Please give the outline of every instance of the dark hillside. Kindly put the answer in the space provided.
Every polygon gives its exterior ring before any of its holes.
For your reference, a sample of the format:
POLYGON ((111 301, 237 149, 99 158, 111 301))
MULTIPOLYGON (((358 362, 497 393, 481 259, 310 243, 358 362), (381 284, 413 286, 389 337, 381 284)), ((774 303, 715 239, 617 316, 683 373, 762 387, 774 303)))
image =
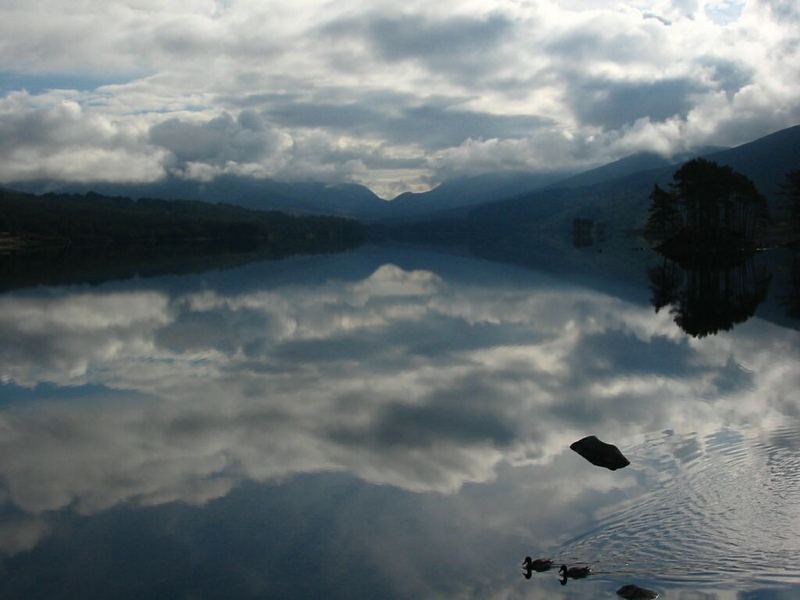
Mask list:
POLYGON ((190 201, 171 201, 147 199, 134 200, 118 197, 106 197, 91 193, 84 195, 63 195, 49 194, 38 196, 0 189, 0 233, 6 250, 19 246, 124 246, 141 245, 150 246, 195 243, 214 243, 231 245, 256 243, 270 248, 277 253, 292 253, 326 251, 358 244, 364 237, 363 227, 355 221, 333 217, 296 217, 277 212, 254 211, 230 205, 190 201))
POLYGON ((80 183, 44 181, 17 182, 9 184, 11 188, 29 193, 83 194, 93 191, 106 196, 121 196, 135 199, 150 198, 165 200, 195 200, 214 203, 222 202, 256 210, 273 210, 302 215, 315 214, 354 217, 355 218, 381 214, 387 204, 366 187, 354 184, 331 185, 317 182, 282 182, 229 175, 222 175, 209 182, 187 180, 174 177, 151 183, 134 184, 96 182, 80 183))
POLYGON ((469 207, 530 192, 544 187, 561 178, 560 173, 505 172, 507 173, 489 173, 481 175, 450 180, 444 182, 432 190, 422 193, 403 193, 387 204, 382 214, 384 218, 402 218, 427 216, 443 211, 469 207))
MULTIPOLYGON (((532 231, 551 231, 568 232, 575 219, 589 219, 607 224, 611 235, 617 236, 641 229, 646 221, 650 193, 655 183, 665 187, 670 183, 675 165, 643 171, 591 185, 574 188, 551 188, 516 198, 492 203, 477 207, 469 213, 468 220, 478 227, 498 233, 509 227, 532 231)), ((778 215, 782 212, 782 201, 779 191, 787 172, 800 167, 800 125, 775 133, 750 143, 706 156, 709 160, 729 166, 753 180, 760 192, 767 198, 771 214, 778 215)))

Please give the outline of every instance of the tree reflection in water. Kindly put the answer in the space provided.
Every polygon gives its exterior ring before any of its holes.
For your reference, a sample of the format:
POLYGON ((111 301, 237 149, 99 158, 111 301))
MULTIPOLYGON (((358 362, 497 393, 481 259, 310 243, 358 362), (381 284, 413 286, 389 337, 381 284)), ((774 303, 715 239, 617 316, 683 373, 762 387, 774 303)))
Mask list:
POLYGON ((765 300, 772 277, 771 273, 763 266, 758 266, 750 259, 737 263, 716 264, 711 262, 697 263, 681 266, 665 258, 662 264, 647 270, 652 293, 651 302, 658 313, 662 307, 668 306, 676 324, 689 335, 700 338, 723 331, 729 331, 737 324, 744 322, 754 315, 759 304, 765 300))
POLYGON ((648 275, 650 282, 650 287, 652 294, 651 303, 655 308, 656 313, 666 306, 677 304, 679 291, 684 279, 683 274, 683 270, 675 263, 665 258, 661 265, 648 269, 648 275))
POLYGON ((788 292, 784 297, 783 300, 788 316, 796 319, 800 319, 800 258, 795 257, 790 268, 790 274, 788 292))

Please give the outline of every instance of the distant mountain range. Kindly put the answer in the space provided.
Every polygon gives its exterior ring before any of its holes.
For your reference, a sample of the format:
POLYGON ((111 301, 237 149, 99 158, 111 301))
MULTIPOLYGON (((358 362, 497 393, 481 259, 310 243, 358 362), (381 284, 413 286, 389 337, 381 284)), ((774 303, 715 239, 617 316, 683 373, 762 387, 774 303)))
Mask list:
POLYGON ((352 217, 369 221, 384 219, 413 218, 440 211, 472 206, 540 189, 564 178, 568 174, 561 172, 543 173, 501 172, 449 180, 425 193, 403 193, 391 201, 382 200, 368 188, 357 184, 326 184, 314 182, 286 182, 225 175, 208 182, 186 180, 171 176, 154 183, 133 184, 96 182, 76 183, 53 181, 36 181, 12 183, 6 186, 19 191, 38 194, 50 192, 83 194, 92 191, 103 195, 137 198, 196 200, 229 203, 252 209, 278 210, 295 214, 317 214, 352 217))
POLYGON ((291 183, 234 176, 221 176, 207 183, 170 177, 158 182, 145 184, 75 183, 44 181, 9 183, 6 187, 30 193, 56 192, 81 193, 92 191, 105 195, 141 198, 197 200, 231 203, 251 209, 278 210, 296 214, 323 214, 355 217, 366 221, 453 218, 526 222, 537 229, 561 226, 577 216, 615 222, 617 227, 635 228, 641 226, 649 202, 648 197, 654 183, 667 185, 677 165, 699 154, 750 176, 775 210, 780 187, 788 170, 800 169, 800 126, 794 126, 732 149, 702 148, 695 152, 667 158, 653 153, 639 153, 578 174, 559 172, 536 173, 520 172, 499 172, 447 181, 425 193, 403 193, 392 201, 384 201, 366 187, 355 184, 332 185, 312 182, 291 183))
POLYGON ((475 206, 500 199, 516 196, 551 185, 567 176, 564 172, 529 173, 525 172, 500 172, 467 177, 446 181, 430 191, 419 193, 408 192, 400 195, 388 203, 382 217, 395 218, 419 217, 431 213, 475 206))
POLYGON ((642 152, 627 156, 621 159, 558 181, 551 187, 564 188, 576 188, 594 185, 642 171, 648 171, 661 168, 672 167, 695 157, 724 150, 722 147, 703 147, 693 152, 676 155, 669 158, 652 152, 642 152))
POLYGON ((376 218, 384 213, 386 203, 365 186, 354 184, 327 184, 315 182, 280 182, 272 180, 223 175, 209 182, 203 182, 170 177, 157 182, 136 184, 94 182, 84 183, 73 183, 54 181, 38 181, 10 183, 5 186, 19 191, 38 194, 49 192, 82 194, 92 191, 105 196, 177 200, 198 200, 217 203, 223 202, 258 210, 277 210, 294 214, 312 214, 355 217, 366 219, 376 218))

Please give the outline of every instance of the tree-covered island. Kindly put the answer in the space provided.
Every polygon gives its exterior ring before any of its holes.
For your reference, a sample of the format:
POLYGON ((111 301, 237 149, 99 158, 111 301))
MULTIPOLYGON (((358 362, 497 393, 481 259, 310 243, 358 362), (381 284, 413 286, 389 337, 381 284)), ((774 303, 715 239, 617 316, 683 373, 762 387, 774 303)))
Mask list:
POLYGON ((769 220, 767 202, 750 179, 727 166, 722 166, 707 160, 698 158, 685 163, 673 174, 673 181, 666 191, 656 184, 650 196, 651 202, 645 233, 648 238, 658 244, 658 251, 681 262, 704 260, 724 261, 750 254, 755 250, 769 220))

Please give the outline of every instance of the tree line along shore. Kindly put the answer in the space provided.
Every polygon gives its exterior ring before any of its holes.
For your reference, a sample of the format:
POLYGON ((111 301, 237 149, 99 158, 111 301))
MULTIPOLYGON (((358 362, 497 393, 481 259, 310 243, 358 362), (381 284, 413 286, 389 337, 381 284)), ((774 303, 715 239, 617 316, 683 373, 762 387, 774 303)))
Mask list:
POLYGON ((300 253, 337 250, 356 245, 365 239, 365 227, 355 220, 328 216, 296 216, 274 211, 258 211, 227 204, 214 204, 198 201, 138 199, 102 196, 94 193, 34 195, 0 188, 0 252, 6 253, 35 248, 69 246, 94 247, 112 246, 117 247, 189 244, 261 246, 278 253, 300 253))

